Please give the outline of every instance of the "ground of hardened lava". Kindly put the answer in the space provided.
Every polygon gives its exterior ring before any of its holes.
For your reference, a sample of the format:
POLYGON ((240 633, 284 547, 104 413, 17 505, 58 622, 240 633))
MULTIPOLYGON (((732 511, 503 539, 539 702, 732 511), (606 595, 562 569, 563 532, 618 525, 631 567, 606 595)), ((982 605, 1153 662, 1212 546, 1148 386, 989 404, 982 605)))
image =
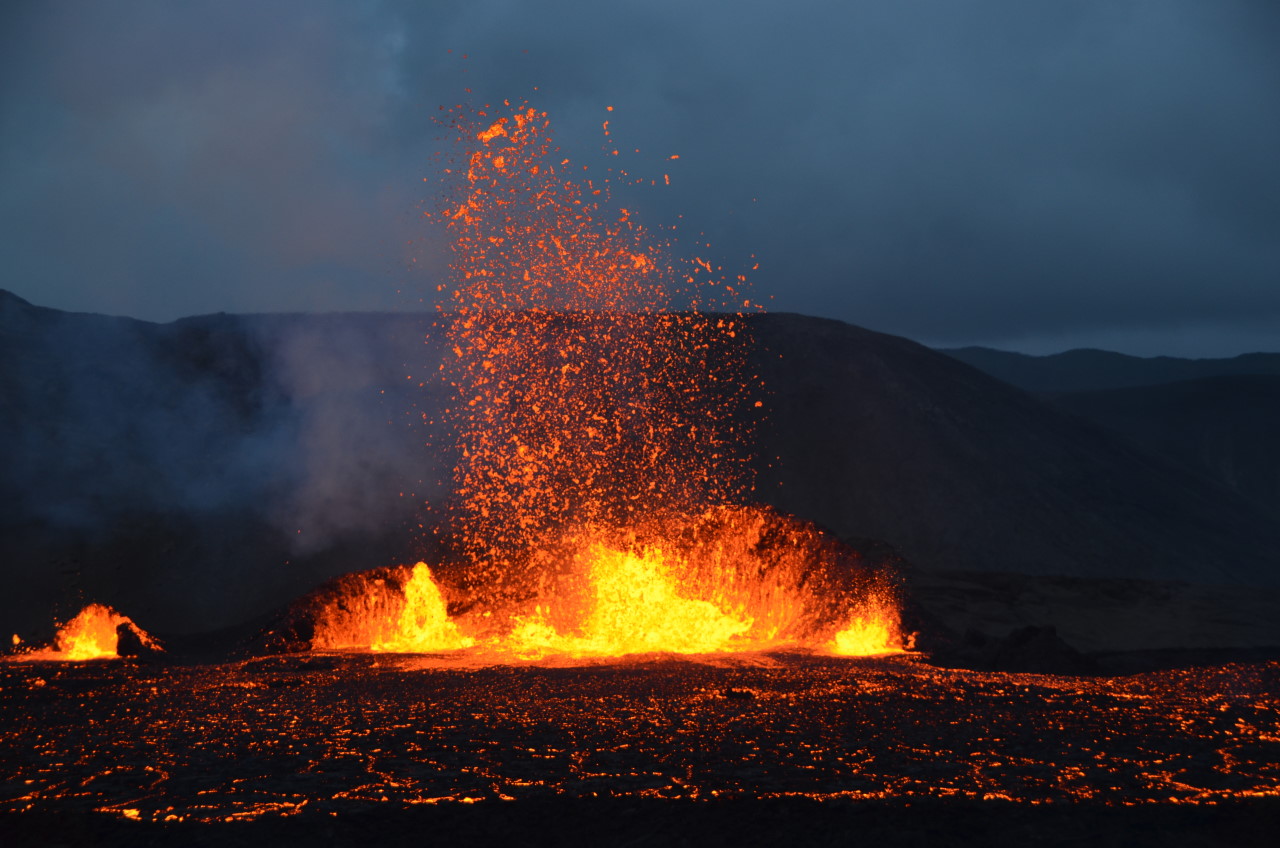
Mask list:
POLYGON ((1029 840, 1115 844, 1273 844, 1280 827, 1280 662, 1239 663, 1114 677, 1064 677, 938 669, 913 656, 861 659, 775 654, 702 661, 664 658, 558 668, 523 666, 457 668, 446 660, 392 655, 294 655, 217 664, 176 662, 0 663, 0 844, 267 844, 282 840, 544 844, 759 844, 785 838, 805 844, 843 844, 890 837, 895 844, 1023 844, 1029 840))

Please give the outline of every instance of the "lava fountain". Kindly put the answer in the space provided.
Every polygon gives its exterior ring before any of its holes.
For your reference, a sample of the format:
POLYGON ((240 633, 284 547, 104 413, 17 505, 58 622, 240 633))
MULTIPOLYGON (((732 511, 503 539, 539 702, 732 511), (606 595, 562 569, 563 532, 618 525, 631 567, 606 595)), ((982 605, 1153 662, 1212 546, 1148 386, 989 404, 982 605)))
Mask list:
POLYGON ((75 616, 59 627, 52 646, 23 651, 18 636, 14 635, 14 645, 18 650, 13 659, 32 661, 80 661, 102 659, 115 659, 120 657, 119 645, 122 632, 126 632, 140 646, 149 651, 159 650, 158 643, 130 619, 108 606, 94 603, 86 606, 75 616))
POLYGON ((453 396, 442 421, 454 437, 453 498, 445 508, 451 561, 388 572, 340 593, 316 608, 313 648, 419 652, 474 649, 522 659, 550 656, 612 656, 650 652, 702 653, 790 646, 848 655, 899 651, 898 605, 892 579, 832 551, 837 544, 814 528, 748 504, 752 490, 751 447, 761 381, 747 367, 751 339, 744 312, 758 308, 740 294, 745 276, 726 283, 707 259, 679 261, 624 208, 608 212, 610 182, 630 177, 618 167, 597 182, 554 147, 546 112, 505 102, 500 109, 455 107, 449 118, 457 140, 441 205, 428 215, 445 226, 453 242, 450 281, 442 285, 448 353, 439 370, 453 396))

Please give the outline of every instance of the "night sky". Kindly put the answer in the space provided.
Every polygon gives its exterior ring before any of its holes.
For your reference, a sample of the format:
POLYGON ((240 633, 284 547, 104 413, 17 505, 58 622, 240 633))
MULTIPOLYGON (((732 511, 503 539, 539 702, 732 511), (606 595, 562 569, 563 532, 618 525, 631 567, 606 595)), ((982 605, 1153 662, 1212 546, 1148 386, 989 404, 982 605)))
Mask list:
POLYGON ((202 312, 422 309, 448 257, 442 241, 420 215, 438 196, 438 105, 526 100, 547 112, 565 155, 604 174, 601 122, 608 117, 620 164, 646 183, 616 188, 613 198, 655 230, 675 226, 679 252, 712 256, 733 273, 759 261, 753 292, 769 309, 827 316, 939 346, 981 344, 1039 353, 1089 345, 1145 355, 1217 356, 1280 348, 1280 7, 1270 0, 803 2, 652 0, 645 2, 348 2, 344 0, 157 2, 11 2, 0 14, 0 285, 40 305, 165 321, 202 312))

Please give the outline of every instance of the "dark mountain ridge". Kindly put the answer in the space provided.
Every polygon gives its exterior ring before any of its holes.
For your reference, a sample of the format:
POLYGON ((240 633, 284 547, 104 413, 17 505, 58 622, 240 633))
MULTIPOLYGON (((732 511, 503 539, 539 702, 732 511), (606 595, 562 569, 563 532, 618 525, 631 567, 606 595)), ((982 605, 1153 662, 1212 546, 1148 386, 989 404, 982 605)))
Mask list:
MULTIPOLYGON (((428 423, 447 395, 437 380, 441 320, 432 314, 207 315, 163 324, 47 310, 0 291, 0 567, 9 590, 0 601, 0 629, 37 628, 83 599, 113 603, 155 629, 192 632, 244 622, 338 574, 409 561, 425 554, 423 501, 435 499, 450 458, 428 423)), ((768 386, 768 418, 759 436, 759 500, 851 538, 887 540, 920 569, 1188 581, 1193 583, 1272 586, 1280 582, 1280 530, 1240 495, 962 363, 907 340, 823 319, 779 314, 752 316, 753 365, 768 386)))
POLYGON ((1222 376, 1249 375, 1280 375, 1280 353, 1249 353, 1230 358, 1189 359, 1163 356, 1147 358, 1093 349, 1078 349, 1046 356, 1037 356, 982 347, 966 347, 939 351, 1026 391, 1049 393, 1095 391, 1143 386, 1222 376))
POLYGON ((757 339, 784 358, 766 360, 765 384, 774 388, 773 427, 761 446, 779 448, 782 484, 775 505, 837 529, 892 541, 910 559, 929 568, 1103 577, 1116 576, 1208 582, 1275 581, 1277 530, 1256 506, 1222 487, 970 367, 907 340, 820 319, 769 314, 757 320, 757 339), (1249 578, 1238 569, 1247 559, 1249 578))

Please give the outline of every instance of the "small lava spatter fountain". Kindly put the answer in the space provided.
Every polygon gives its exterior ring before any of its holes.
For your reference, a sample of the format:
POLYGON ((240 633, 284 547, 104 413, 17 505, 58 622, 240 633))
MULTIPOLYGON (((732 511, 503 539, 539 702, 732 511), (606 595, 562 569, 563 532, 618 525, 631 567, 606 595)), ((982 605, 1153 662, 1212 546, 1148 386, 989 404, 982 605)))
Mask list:
POLYGON ((156 640, 138 626, 128 617, 105 605, 93 603, 86 606, 76 615, 58 628, 53 644, 49 647, 25 649, 16 634, 13 639, 15 650, 12 659, 32 661, 79 661, 120 658, 119 645, 122 631, 126 632, 135 643, 148 651, 159 651, 160 647, 156 640))

